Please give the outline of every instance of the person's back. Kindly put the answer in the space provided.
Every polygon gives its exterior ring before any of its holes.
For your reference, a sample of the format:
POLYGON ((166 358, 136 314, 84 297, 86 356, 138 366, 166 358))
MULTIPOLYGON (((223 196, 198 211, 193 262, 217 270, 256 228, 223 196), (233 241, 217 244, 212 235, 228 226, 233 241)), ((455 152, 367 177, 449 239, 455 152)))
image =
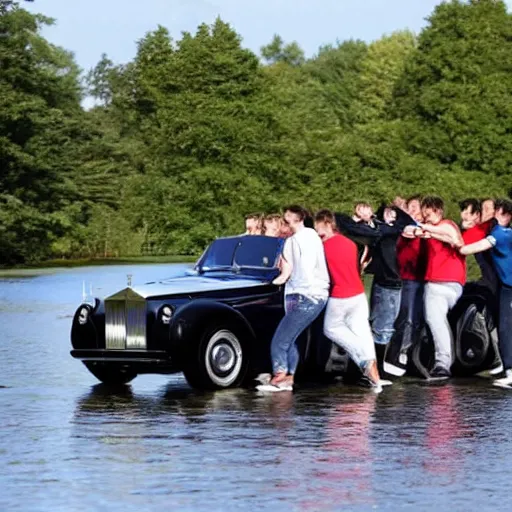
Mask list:
POLYGON ((268 385, 262 385, 266 390, 273 391, 292 390, 294 382, 294 375, 299 362, 299 352, 296 344, 296 340, 304 330, 308 328, 324 309, 328 297, 329 287, 329 279, 322 242, 316 232, 312 229, 304 226, 307 211, 299 205, 291 205, 285 209, 284 221, 290 228, 293 235, 286 239, 282 254, 280 275, 272 282, 277 285, 285 284, 285 314, 278 326, 271 342, 271 354, 273 377, 268 385))
POLYGON ((383 237, 378 241, 373 253, 373 270, 375 283, 388 288, 394 288, 398 289, 402 287, 402 282, 398 266, 396 246, 401 233, 397 232, 383 237))
POLYGON ((329 276, 326 264, 323 246, 320 238, 314 229, 302 227, 291 237, 286 240, 283 252, 283 257, 292 265, 292 271, 289 280, 287 281, 285 291, 286 295, 297 293, 310 297, 326 297, 329 289, 329 276))
POLYGON ((340 234, 336 234, 324 242, 324 247, 326 260, 331 281, 331 297, 340 298, 346 298, 354 296, 364 292, 364 287, 360 276, 359 267, 359 253, 357 245, 351 240, 340 234))
POLYGON ((359 257, 357 245, 346 237, 335 231, 336 224, 334 214, 328 210, 320 210, 315 217, 315 228, 324 243, 325 256, 331 280, 331 288, 324 319, 324 333, 328 338, 346 351, 370 381, 374 390, 380 392, 382 388, 382 383, 377 368, 374 343, 368 319, 369 315, 368 305, 359 271, 359 257))

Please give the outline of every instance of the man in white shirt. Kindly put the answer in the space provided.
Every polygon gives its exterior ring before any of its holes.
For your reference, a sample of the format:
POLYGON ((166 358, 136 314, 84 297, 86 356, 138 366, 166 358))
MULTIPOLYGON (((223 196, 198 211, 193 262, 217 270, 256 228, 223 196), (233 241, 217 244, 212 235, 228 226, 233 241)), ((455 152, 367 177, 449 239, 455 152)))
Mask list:
POLYGON ((302 332, 317 318, 324 308, 329 294, 329 278, 322 241, 315 230, 304 226, 304 220, 306 216, 306 210, 299 206, 290 206, 285 209, 284 220, 289 225, 293 235, 286 240, 283 251, 280 275, 274 280, 274 284, 279 285, 285 284, 285 314, 277 328, 271 343, 271 353, 273 376, 270 385, 279 390, 293 390, 294 376, 299 360, 299 353, 295 342, 302 332))

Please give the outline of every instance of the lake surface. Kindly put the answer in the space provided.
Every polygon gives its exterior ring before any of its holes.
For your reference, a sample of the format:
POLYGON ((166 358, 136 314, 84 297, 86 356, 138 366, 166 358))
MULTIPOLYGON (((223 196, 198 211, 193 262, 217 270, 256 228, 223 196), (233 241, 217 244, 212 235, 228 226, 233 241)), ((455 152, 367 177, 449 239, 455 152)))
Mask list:
POLYGON ((377 396, 362 388, 341 386, 300 388, 295 392, 261 396, 247 389, 202 394, 191 390, 181 376, 139 376, 124 391, 113 394, 95 380, 80 363, 70 357, 69 333, 72 316, 81 301, 83 283, 101 297, 125 287, 128 272, 135 284, 182 273, 187 265, 90 267, 15 274, 0 279, 0 511, 72 511, 211 510, 379 510, 384 511, 407 510, 507 510, 510 506, 509 480, 512 467, 512 392, 491 387, 486 379, 469 379, 435 387, 411 381, 397 384, 377 396))

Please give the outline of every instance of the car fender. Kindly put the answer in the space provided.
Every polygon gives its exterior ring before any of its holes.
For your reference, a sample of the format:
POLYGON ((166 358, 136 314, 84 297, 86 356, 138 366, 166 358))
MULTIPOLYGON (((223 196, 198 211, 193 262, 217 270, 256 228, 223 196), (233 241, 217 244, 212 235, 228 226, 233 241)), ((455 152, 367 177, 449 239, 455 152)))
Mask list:
POLYGON ((179 362, 183 357, 191 346, 195 346, 204 332, 210 325, 222 323, 237 329, 243 335, 245 343, 249 350, 253 347, 256 338, 254 331, 249 323, 240 312, 228 305, 221 302, 205 299, 199 299, 191 302, 178 310, 171 322, 171 334, 170 355, 179 362))

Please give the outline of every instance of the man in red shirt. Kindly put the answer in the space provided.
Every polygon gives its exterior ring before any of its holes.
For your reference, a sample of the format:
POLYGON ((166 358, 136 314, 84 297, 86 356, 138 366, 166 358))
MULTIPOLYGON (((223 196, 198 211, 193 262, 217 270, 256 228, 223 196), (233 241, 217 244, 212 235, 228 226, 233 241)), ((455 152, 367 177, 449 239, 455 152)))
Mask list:
POLYGON ((427 239, 426 250, 426 262, 424 304, 425 319, 431 331, 435 347, 435 365, 430 374, 430 379, 448 379, 451 375, 450 369, 452 362, 452 333, 447 316, 462 294, 466 278, 466 264, 465 259, 459 252, 458 248, 464 244, 459 228, 453 221, 444 218, 444 201, 438 197, 432 196, 423 198, 422 205, 422 212, 425 223, 420 223, 416 235, 427 239))
POLYGON ((324 244, 324 250, 331 281, 331 289, 326 309, 324 325, 324 333, 327 337, 346 351, 370 381, 375 392, 382 392, 382 383, 377 368, 375 348, 369 321, 369 309, 360 274, 358 249, 355 243, 336 231, 334 214, 328 210, 320 210, 315 217, 315 228, 324 244))

